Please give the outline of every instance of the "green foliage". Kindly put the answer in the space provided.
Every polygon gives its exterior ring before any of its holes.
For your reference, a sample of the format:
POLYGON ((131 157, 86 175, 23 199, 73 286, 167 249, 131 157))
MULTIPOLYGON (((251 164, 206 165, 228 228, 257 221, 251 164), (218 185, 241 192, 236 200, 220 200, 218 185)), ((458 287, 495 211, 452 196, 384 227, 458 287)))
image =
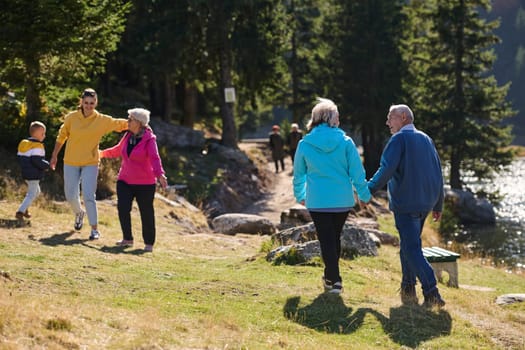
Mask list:
POLYGON ((349 124, 360 131, 363 145, 364 164, 369 178, 378 167, 384 139, 386 138, 388 129, 384 125, 389 106, 401 97, 401 80, 406 67, 402 60, 399 44, 405 19, 401 11, 404 1, 397 0, 365 1, 335 1, 323 24, 323 38, 325 43, 332 43, 324 61, 325 73, 321 80, 327 88, 325 92, 339 105, 341 123, 349 124))
POLYGON ((125 16, 131 5, 123 1, 102 0, 88 1, 66 0, 58 2, 19 0, 19 1, 3 1, 0 17, 3 26, 0 41, 0 64, 3 68, 0 72, 0 80, 6 82, 10 90, 23 89, 28 110, 27 117, 28 121, 39 119, 43 101, 47 100, 46 91, 48 87, 56 87, 65 88, 73 85, 85 87, 85 83, 94 79, 103 72, 107 53, 116 49, 116 45, 124 28, 125 16))
POLYGON ((489 0, 477 1, 414 1, 405 9, 410 22, 406 29, 406 39, 403 43, 406 62, 410 62, 408 73, 404 83, 409 96, 409 102, 415 111, 417 124, 433 138, 443 160, 449 164, 449 182, 452 188, 462 188, 462 176, 471 175, 478 179, 489 179, 511 162, 512 158, 511 152, 505 148, 511 141, 510 127, 504 125, 503 120, 515 114, 506 98, 509 85, 498 86, 496 80, 488 74, 495 60, 492 46, 498 43, 498 39, 493 33, 499 23, 495 21, 489 22, 482 19, 479 12, 480 6, 489 10, 489 0))

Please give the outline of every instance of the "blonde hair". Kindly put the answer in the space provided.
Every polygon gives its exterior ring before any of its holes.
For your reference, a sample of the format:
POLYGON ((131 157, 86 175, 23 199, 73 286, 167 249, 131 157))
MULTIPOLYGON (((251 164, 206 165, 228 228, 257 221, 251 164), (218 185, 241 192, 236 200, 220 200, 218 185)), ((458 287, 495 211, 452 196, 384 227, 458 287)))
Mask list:
POLYGON ((329 99, 318 97, 317 99, 318 103, 313 107, 311 114, 311 118, 307 124, 307 129, 310 130, 317 126, 326 122, 330 127, 334 127, 338 126, 337 122, 337 118, 339 114, 338 109, 335 103, 329 99))
POLYGON ((34 132, 38 129, 43 128, 45 131, 46 129, 46 128, 45 124, 39 121, 32 121, 29 128, 29 132, 30 136, 33 136, 34 132))

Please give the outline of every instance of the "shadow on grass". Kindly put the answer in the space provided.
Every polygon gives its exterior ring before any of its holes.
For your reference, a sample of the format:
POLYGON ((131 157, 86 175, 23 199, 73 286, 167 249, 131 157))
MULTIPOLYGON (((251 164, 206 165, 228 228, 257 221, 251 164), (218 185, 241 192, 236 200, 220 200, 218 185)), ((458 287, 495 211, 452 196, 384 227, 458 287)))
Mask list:
POLYGON ((441 310, 437 312, 418 306, 402 306, 390 309, 390 318, 371 308, 359 308, 355 310, 346 306, 339 295, 324 293, 314 299, 311 304, 300 307, 300 296, 292 297, 287 300, 283 310, 285 317, 293 321, 321 332, 340 334, 351 334, 360 328, 367 313, 371 314, 376 317, 381 324, 385 333, 389 335, 392 340, 398 344, 413 348, 418 347, 420 343, 439 336, 450 334, 452 324, 452 320, 448 312, 441 310))
MULTIPOLYGON (((85 241, 87 241, 87 238, 77 238, 69 239, 76 233, 72 231, 67 231, 69 232, 65 232, 53 235, 49 237, 38 239, 38 241, 45 245, 52 246, 66 245, 67 246, 80 244, 84 244, 85 241)), ((32 240, 36 240, 35 239, 34 235, 29 235, 28 238, 32 240)))
MULTIPOLYGON (((127 254, 138 255, 142 255, 148 252, 142 249, 137 249, 127 250, 128 247, 114 246, 104 246, 100 247, 87 244, 90 240, 87 238, 76 238, 70 239, 70 237, 76 233, 72 231, 56 234, 50 237, 38 239, 38 241, 45 245, 52 246, 57 246, 61 245, 70 246, 79 244, 89 248, 95 249, 105 253, 118 254, 126 253, 127 254)), ((34 235, 29 235, 28 238, 32 240, 37 240, 34 235)))

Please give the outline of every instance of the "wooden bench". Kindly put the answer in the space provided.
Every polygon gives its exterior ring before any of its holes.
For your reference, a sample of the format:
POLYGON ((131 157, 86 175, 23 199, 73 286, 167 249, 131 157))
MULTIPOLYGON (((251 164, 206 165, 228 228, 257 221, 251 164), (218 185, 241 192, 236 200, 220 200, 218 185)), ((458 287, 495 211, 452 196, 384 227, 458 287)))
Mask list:
POLYGON ((432 266, 436 275, 437 279, 441 282, 443 282, 442 276, 442 272, 445 271, 449 274, 449 278, 447 285, 451 287, 459 288, 458 277, 458 271, 457 260, 460 256, 460 254, 441 248, 436 247, 427 247, 422 249, 423 255, 432 266))

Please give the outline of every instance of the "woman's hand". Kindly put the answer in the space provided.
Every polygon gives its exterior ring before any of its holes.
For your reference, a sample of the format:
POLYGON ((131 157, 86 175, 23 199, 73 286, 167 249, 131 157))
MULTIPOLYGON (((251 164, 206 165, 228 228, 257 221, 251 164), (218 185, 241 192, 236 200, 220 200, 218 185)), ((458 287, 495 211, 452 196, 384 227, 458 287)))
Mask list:
POLYGON ((158 180, 160 184, 163 189, 166 189, 167 185, 167 179, 165 175, 161 175, 158 179, 158 180))

